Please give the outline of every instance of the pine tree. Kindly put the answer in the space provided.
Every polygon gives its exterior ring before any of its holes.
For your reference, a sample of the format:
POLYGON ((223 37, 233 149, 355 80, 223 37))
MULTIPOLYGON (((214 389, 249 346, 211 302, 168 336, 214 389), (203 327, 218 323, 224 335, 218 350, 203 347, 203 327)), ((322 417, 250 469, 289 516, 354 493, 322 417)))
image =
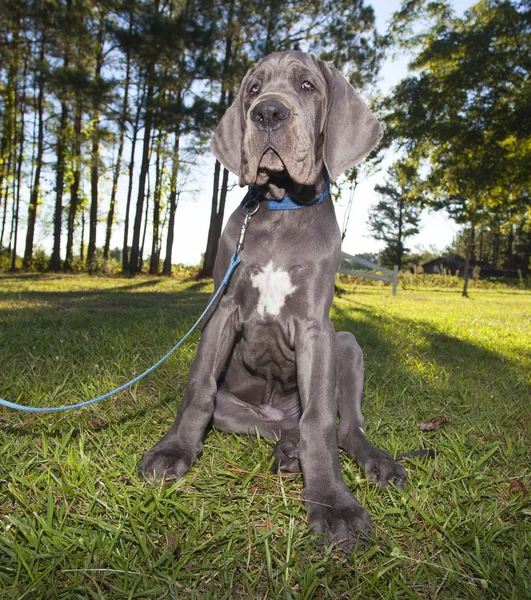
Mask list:
POLYGON ((375 191, 381 196, 381 200, 370 210, 368 225, 375 239, 383 241, 387 244, 381 254, 381 263, 391 267, 395 265, 401 268, 406 254, 408 250, 404 244, 407 239, 419 233, 419 223, 421 210, 419 206, 419 198, 411 195, 413 187, 412 182, 415 178, 415 168, 406 162, 397 162, 387 170, 388 177, 384 185, 375 185, 375 191))

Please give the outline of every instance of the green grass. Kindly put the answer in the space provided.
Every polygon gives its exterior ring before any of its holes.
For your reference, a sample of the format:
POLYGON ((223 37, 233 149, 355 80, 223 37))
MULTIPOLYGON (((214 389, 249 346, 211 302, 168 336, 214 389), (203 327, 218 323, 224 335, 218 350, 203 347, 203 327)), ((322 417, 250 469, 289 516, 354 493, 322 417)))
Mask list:
MULTIPOLYGON (((172 423, 197 344, 197 333, 159 370, 130 391, 87 409, 59 415, 36 416, 0 409, 0 596, 8 598, 376 598, 474 598, 519 599, 531 597, 529 570, 531 505, 520 487, 531 488, 529 446, 531 391, 531 293, 506 289, 473 290, 471 299, 462 299, 458 290, 403 290, 393 299, 387 287, 358 287, 343 294, 333 306, 335 328, 354 332, 366 355, 365 413, 368 435, 377 445, 394 453, 425 447, 439 452, 434 460, 409 460, 407 490, 381 490, 366 480, 354 462, 342 456, 345 480, 373 517, 376 543, 350 558, 317 545, 308 532, 306 512, 300 501, 302 483, 270 475, 272 442, 216 432, 208 434, 203 455, 183 480, 163 485, 147 485, 135 475, 139 459, 172 423), (420 431, 417 423, 444 416, 451 422, 438 431, 420 431)), ((203 283, 179 280, 33 276, 0 276, 0 397, 37 405, 75 403, 114 388, 146 369, 175 344, 205 306, 211 287, 203 283)))

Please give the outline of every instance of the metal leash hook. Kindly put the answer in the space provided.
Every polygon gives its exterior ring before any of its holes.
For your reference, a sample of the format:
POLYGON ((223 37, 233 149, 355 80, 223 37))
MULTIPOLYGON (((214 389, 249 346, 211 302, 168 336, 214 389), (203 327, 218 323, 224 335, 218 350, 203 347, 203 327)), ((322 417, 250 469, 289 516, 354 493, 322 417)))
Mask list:
POLYGON ((247 227, 253 215, 257 213, 260 208, 260 202, 255 198, 251 197, 248 202, 243 205, 241 209, 242 213, 245 217, 244 221, 241 227, 239 239, 236 248, 236 255, 239 255, 244 246, 244 241, 247 227))

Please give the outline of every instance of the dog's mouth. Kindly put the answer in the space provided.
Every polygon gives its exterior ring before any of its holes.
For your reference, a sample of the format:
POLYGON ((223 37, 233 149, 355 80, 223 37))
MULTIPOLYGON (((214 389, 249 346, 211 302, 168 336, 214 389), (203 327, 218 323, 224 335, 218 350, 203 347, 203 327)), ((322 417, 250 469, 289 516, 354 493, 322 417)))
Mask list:
POLYGON ((286 167, 283 161, 277 152, 271 148, 268 148, 264 153, 258 165, 257 184, 260 185, 267 182, 271 173, 277 174, 284 173, 288 176, 286 167), (259 180, 263 179, 263 181, 259 180))
POLYGON ((264 152, 259 161, 254 185, 260 186, 264 188, 262 192, 265 198, 280 201, 287 195, 298 200, 303 204, 313 201, 318 194, 323 190, 316 191, 316 184, 304 185, 293 178, 284 161, 276 150, 269 146, 264 152))
POLYGON ((272 198, 280 200, 285 196, 289 180, 289 174, 283 161, 277 152, 269 147, 264 153, 259 163, 256 181, 256 185, 262 186, 268 184, 269 192, 272 198))

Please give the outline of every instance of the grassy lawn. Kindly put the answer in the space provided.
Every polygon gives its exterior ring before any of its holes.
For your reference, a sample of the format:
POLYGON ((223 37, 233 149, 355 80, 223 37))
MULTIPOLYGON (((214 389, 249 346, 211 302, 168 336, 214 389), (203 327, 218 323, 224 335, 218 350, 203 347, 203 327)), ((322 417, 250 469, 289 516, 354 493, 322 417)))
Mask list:
MULTIPOLYGON (((531 508, 526 489, 531 491, 531 465, 529 447, 531 392, 531 293, 506 289, 471 291, 471 299, 462 299, 458 290, 437 289, 401 290, 395 299, 385 287, 349 287, 333 306, 335 329, 353 331, 366 354, 365 413, 369 438, 392 454, 425 447, 438 451, 434 459, 408 460, 409 487, 382 491, 366 480, 355 464, 342 455, 345 480, 372 516, 377 540, 368 549, 349 558, 317 545, 309 534, 301 498, 301 481, 270 475, 272 442, 214 432, 207 435, 203 456, 183 480, 165 485, 148 485, 136 476, 137 461, 172 423, 200 334, 194 334, 179 353, 138 386, 96 406, 66 414, 37 416, 0 409, 0 596, 8 598, 378 598, 467 598, 530 599, 531 508), (437 417, 449 421, 438 431, 421 431, 417 425, 437 417)), ((174 345, 206 304, 211 287, 198 281, 5 275, 0 276, 0 398, 41 406, 79 402, 112 389, 148 368, 174 345)))

